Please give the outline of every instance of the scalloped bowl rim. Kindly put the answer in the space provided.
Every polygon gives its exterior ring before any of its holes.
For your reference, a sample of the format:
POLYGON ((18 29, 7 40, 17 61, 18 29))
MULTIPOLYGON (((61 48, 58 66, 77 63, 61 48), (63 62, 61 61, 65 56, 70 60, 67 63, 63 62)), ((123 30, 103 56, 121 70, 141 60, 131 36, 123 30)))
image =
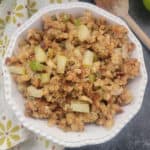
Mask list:
POLYGON ((82 2, 72 2, 70 3, 60 4, 56 4, 45 7, 41 9, 27 21, 19 28, 17 30, 13 35, 9 44, 8 49, 4 58, 2 69, 3 69, 4 79, 4 84, 5 98, 6 100, 13 110, 17 117, 24 126, 28 129, 54 142, 55 143, 68 147, 76 147, 88 145, 98 144, 103 143, 111 139, 119 133, 124 127, 137 113, 140 110, 142 103, 147 82, 147 74, 145 66, 143 54, 142 49, 142 47, 140 43, 130 30, 125 22, 121 19, 120 18, 113 15, 106 11, 91 4, 86 3, 82 2), (107 18, 108 18, 116 23, 124 25, 129 31, 129 37, 134 40, 135 43, 138 48, 139 57, 141 61, 141 71, 143 83, 142 82, 143 86, 141 86, 140 100, 137 105, 136 109, 134 109, 130 115, 126 117, 126 119, 121 121, 123 122, 114 129, 115 130, 108 132, 110 133, 100 138, 87 137, 83 139, 78 138, 78 139, 74 141, 70 141, 62 139, 63 138, 55 137, 54 135, 50 135, 41 131, 40 129, 33 126, 30 122, 26 122, 25 116, 21 114, 19 110, 16 107, 14 100, 11 96, 11 91, 10 84, 11 86, 10 76, 8 72, 7 66, 5 65, 5 61, 8 56, 11 56, 13 49, 14 46, 19 35, 33 23, 41 16, 46 13, 51 12, 58 9, 63 10, 71 9, 72 8, 79 8, 88 9, 98 14, 107 18))

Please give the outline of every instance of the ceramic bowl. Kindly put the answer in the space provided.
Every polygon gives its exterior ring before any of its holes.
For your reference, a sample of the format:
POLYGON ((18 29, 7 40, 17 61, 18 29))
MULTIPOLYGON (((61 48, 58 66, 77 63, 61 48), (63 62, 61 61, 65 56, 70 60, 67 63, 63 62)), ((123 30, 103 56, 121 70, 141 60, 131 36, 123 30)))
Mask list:
POLYGON ((143 55, 142 48, 140 43, 128 27, 126 23, 121 19, 107 12, 106 11, 95 6, 87 3, 77 2, 72 3, 62 4, 56 4, 45 7, 40 10, 18 29, 12 37, 6 54, 4 59, 3 66, 4 79, 5 97, 7 102, 9 103, 17 117, 24 126, 35 133, 39 134, 56 143, 64 146, 71 147, 76 147, 95 144, 99 144, 107 141, 111 139, 117 135, 127 124, 137 113, 140 109, 143 101, 143 98, 147 81, 147 73, 145 67, 143 55), (124 112, 122 114, 115 116, 115 123, 113 127, 109 130, 104 128, 100 126, 92 125, 87 125, 84 132, 64 132, 56 127, 48 127, 47 121, 30 118, 24 115, 24 99, 18 91, 14 82, 11 77, 10 73, 4 63, 6 58, 11 56, 18 46, 19 41, 23 39, 26 34, 28 29, 33 28, 40 28, 42 27, 41 23, 41 19, 43 15, 48 14, 52 15, 58 13, 65 12, 69 13, 73 15, 79 15, 86 10, 90 10, 96 18, 102 16, 106 18, 110 23, 120 24, 126 27, 129 31, 128 36, 130 40, 134 42, 136 46, 136 50, 134 51, 132 56, 138 59, 141 63, 140 76, 135 79, 129 83, 128 87, 132 91, 134 98, 133 102, 129 105, 123 107, 124 112))

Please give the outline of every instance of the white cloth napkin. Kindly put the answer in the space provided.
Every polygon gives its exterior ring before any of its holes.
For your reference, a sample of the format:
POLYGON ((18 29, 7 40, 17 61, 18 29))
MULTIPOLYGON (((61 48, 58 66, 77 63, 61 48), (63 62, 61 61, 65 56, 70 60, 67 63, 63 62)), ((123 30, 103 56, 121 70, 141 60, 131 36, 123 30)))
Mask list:
POLYGON ((47 150, 61 150, 64 148, 63 147, 56 145, 49 141, 32 133, 31 137, 31 133, 20 124, 5 100, 3 93, 3 77, 1 67, 1 62, 5 53, 6 52, 9 41, 13 32, 20 26, 31 16, 37 11, 41 8, 45 6, 50 5, 53 3, 61 3, 65 2, 78 1, 76 0, 0 0, 0 150, 3 150, 14 147, 13 150, 47 150), (18 144, 21 143, 23 144, 18 144))

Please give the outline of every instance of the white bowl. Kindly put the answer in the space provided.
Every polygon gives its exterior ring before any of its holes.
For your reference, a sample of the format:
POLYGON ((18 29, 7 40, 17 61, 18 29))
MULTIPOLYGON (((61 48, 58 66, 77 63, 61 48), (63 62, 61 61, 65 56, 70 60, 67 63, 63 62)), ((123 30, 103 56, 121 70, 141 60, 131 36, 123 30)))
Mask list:
POLYGON ((59 4, 48 6, 40 10, 18 29, 12 37, 3 63, 4 83, 6 101, 10 104, 14 112, 18 118, 26 128, 45 137, 50 140, 61 145, 69 147, 77 147, 87 145, 95 144, 99 144, 107 141, 111 139, 119 133, 123 128, 137 113, 141 107, 143 99, 145 89, 147 81, 147 73, 145 67, 142 49, 141 45, 137 39, 130 30, 124 21, 117 17, 93 5, 86 3, 78 2, 74 2, 76 3, 59 4), (40 120, 36 120, 28 117, 24 115, 24 99, 18 91, 14 82, 11 78, 10 74, 4 62, 5 62, 6 57, 10 57, 17 47, 19 42, 25 35, 28 29, 35 27, 37 28, 41 28, 41 17, 45 14, 54 14, 62 12, 66 12, 70 13, 74 15, 80 15, 83 11, 87 9, 91 11, 96 18, 102 16, 107 18, 107 20, 113 23, 124 25, 128 29, 129 33, 128 35, 131 41, 133 41, 136 45, 136 49, 133 54, 133 57, 137 58, 141 63, 141 69, 140 76, 131 82, 130 81, 129 87, 132 92, 134 97, 134 101, 129 105, 123 108, 124 112, 115 118, 115 125, 109 130, 99 126, 91 125, 87 125, 84 132, 76 133, 78 132, 70 132, 66 133, 56 127, 47 127, 47 121, 40 120))

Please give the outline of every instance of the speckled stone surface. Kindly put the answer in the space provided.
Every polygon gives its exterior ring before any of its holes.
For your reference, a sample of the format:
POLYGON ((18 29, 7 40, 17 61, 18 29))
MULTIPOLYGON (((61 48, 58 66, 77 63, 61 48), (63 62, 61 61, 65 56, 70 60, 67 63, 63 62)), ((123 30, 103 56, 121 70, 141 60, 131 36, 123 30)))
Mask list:
MULTIPOLYGON (((89 146, 78 148, 71 149, 67 148, 65 149, 68 150, 150 150, 150 83, 147 87, 145 94, 144 101, 142 107, 140 111, 132 121, 126 125, 126 126, 115 138, 110 141, 103 144, 93 146, 89 146)), ((150 36, 150 12, 146 11, 142 3, 142 0, 130 0, 130 13, 131 15, 146 33, 150 36)), ((145 60, 148 75, 150 78, 150 51, 148 51, 143 45, 143 48, 145 60)), ((83 1, 92 3, 92 0, 81 0, 83 1)))

